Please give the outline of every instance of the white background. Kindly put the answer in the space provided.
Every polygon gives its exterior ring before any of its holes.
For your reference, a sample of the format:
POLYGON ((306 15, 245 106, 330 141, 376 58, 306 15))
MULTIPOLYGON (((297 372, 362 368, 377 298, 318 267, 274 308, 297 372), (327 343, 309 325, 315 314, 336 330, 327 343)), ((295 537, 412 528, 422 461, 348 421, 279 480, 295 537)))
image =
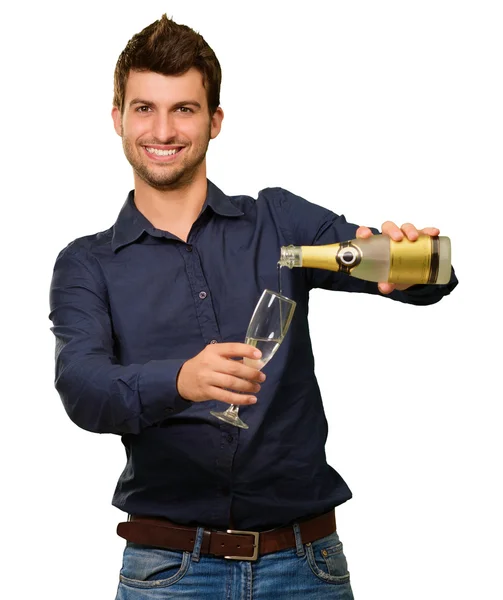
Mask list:
POLYGON ((355 497, 337 510, 339 533, 346 547, 356 600, 501 599, 502 521, 501 367, 501 230, 503 115, 501 14, 498 2, 454 0, 324 2, 262 1, 226 3, 221 1, 155 2, 18 3, 1 14, 2 231, 3 369, 1 455, 2 512, 3 586, 11 583, 9 598, 113 599, 124 546, 114 529, 124 515, 109 503, 126 458, 119 437, 86 433, 68 419, 53 385, 54 341, 48 317, 48 291, 56 254, 74 238, 111 227, 133 182, 110 118, 115 61, 131 36, 165 13, 201 33, 217 53, 223 69, 222 104, 226 115, 221 136, 210 144, 207 175, 228 194, 255 194, 266 186, 282 186, 358 223, 380 227, 384 220, 437 226, 452 239, 453 263, 461 283, 452 295, 432 307, 411 307, 382 298, 316 291, 312 295, 310 318, 318 374, 329 422, 328 460, 347 480, 355 497))

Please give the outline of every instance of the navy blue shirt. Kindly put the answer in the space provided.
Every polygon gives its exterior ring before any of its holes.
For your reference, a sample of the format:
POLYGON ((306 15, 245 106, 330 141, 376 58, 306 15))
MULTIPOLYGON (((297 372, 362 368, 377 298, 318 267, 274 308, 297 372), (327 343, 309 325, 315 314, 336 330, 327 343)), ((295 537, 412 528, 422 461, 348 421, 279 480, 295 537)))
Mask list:
MULTIPOLYGON (((69 417, 79 426, 92 432, 121 434, 128 461, 116 487, 112 504, 128 513, 166 517, 176 522, 226 528, 231 524, 238 529, 264 530, 327 511, 351 498, 351 492, 341 476, 326 462, 325 449, 327 423, 316 378, 308 324, 308 297, 312 287, 378 294, 377 285, 344 274, 315 269, 283 269, 283 293, 298 303, 286 340, 265 369, 267 376, 255 405, 241 407, 240 414, 249 427, 246 431, 226 424, 209 415, 212 409, 223 410, 227 405, 214 401, 191 403, 178 396, 176 381, 181 365, 211 343, 244 341, 247 326, 257 300, 265 288, 277 289, 277 263, 281 246, 329 244, 356 238, 356 225, 279 187, 262 190, 256 199, 246 196, 228 197, 209 181, 206 201, 185 242, 166 231, 156 229, 137 209, 131 191, 113 228, 73 241, 57 257, 50 292, 52 330, 56 337, 56 386, 69 417)), ((404 292, 393 291, 389 298, 417 305, 436 303, 458 284, 453 271, 449 285, 415 286, 404 292)))

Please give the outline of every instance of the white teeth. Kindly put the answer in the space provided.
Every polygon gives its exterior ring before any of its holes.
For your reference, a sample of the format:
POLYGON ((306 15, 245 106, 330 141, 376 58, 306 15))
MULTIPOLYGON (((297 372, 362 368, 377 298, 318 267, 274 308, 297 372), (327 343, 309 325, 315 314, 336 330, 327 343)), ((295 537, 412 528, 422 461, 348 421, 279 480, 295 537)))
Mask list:
POLYGON ((169 156, 175 154, 179 149, 162 150, 153 148, 146 147, 147 152, 160 156, 169 156))

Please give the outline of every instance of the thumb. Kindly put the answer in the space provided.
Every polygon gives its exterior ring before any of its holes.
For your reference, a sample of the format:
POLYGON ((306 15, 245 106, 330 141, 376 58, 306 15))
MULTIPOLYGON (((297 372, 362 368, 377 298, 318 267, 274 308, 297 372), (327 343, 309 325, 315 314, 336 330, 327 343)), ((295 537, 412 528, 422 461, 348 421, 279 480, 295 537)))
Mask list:
POLYGON ((395 284, 389 283, 378 283, 378 288, 381 293, 386 295, 392 292, 395 288, 395 284))

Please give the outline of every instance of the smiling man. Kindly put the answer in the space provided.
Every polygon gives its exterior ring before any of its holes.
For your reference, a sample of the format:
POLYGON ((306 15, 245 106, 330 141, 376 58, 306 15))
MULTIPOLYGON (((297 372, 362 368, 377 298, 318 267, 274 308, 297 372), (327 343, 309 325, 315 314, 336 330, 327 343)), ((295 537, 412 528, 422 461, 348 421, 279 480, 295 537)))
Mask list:
MULTIPOLYGON (((127 94, 124 100, 123 112, 115 105, 112 114, 116 131, 122 138, 125 155, 146 189, 152 187, 161 191, 187 186, 204 173, 204 163, 209 141, 219 134, 224 113, 219 106, 210 117, 201 71, 191 68, 186 74, 170 77, 154 72, 129 72, 126 84, 127 94), (168 144, 159 140, 170 140, 168 144)), ((137 180, 136 187, 142 183, 137 180)))
MULTIPOLYGON (((384 282, 377 285, 334 272, 298 268, 285 274, 283 292, 298 303, 288 334, 264 373, 235 359, 261 357, 257 349, 242 343, 254 306, 264 288, 274 288, 280 246, 328 244, 371 235, 378 231, 348 223, 345 218, 280 188, 263 189, 256 199, 244 195, 229 197, 206 178, 206 153, 210 141, 220 133, 224 114, 219 104, 221 73, 218 59, 203 38, 190 28, 173 22, 164 16, 131 39, 116 64, 112 118, 134 175, 134 183, 115 224, 106 231, 74 240, 57 256, 51 288, 51 315, 56 342, 56 386, 68 415, 77 425, 89 431, 121 435, 128 461, 117 485, 112 504, 129 515, 118 527, 118 534, 127 540, 117 595, 118 600, 185 598, 201 600, 268 600, 353 599, 348 568, 336 527, 334 508, 352 497, 344 479, 325 460, 327 425, 316 377, 308 324, 308 292, 313 288, 369 293, 416 305, 435 304, 458 284, 454 272, 448 285, 399 288, 384 282), (239 405, 250 428, 243 431, 212 417, 209 410, 222 408, 220 402, 239 405)), ((417 239, 418 231, 411 223, 399 227, 387 220, 381 230, 395 239, 417 239)), ((438 236, 438 228, 425 228, 421 232, 438 236)))
POLYGON ((116 75, 116 94, 112 115, 116 132, 121 136, 125 155, 133 168, 135 184, 135 205, 146 217, 160 229, 167 229, 185 241, 190 228, 202 206, 201 200, 206 194, 206 157, 209 141, 219 134, 224 113, 220 107, 214 107, 211 113, 201 71, 192 66, 186 73, 169 76, 152 71, 125 70, 120 60, 116 75), (170 192, 171 203, 166 204, 166 192, 170 192))

